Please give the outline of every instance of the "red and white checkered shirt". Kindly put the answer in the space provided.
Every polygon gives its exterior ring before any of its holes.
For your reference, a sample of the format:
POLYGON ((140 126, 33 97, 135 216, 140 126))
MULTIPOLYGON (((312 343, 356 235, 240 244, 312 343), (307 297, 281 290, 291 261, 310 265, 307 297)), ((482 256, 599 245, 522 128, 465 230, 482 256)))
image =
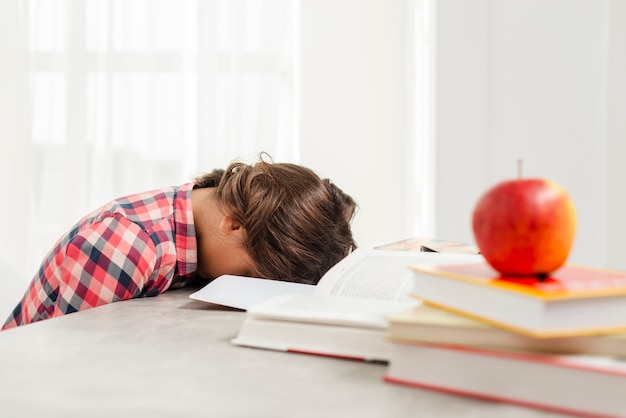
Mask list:
POLYGON ((191 196, 193 182, 177 187, 170 187, 120 198, 87 215, 62 236, 45 258, 22 299, 7 320, 2 330, 122 300, 145 296, 156 296, 176 284, 185 283, 197 269, 197 244, 192 211, 191 196))

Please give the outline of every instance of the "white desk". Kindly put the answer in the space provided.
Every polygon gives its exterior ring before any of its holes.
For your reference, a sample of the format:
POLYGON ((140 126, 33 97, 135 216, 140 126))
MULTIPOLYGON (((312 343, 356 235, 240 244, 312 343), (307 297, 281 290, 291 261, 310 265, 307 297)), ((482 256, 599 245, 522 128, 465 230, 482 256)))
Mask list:
POLYGON ((0 414, 4 417, 141 417, 417 417, 510 418, 553 417, 557 415, 506 405, 485 402, 384 383, 381 379, 387 366, 305 355, 275 352, 234 346, 228 342, 235 335, 244 316, 243 312, 189 300, 187 296, 193 289, 179 289, 156 297, 122 302, 6 331, 0 333, 0 414))

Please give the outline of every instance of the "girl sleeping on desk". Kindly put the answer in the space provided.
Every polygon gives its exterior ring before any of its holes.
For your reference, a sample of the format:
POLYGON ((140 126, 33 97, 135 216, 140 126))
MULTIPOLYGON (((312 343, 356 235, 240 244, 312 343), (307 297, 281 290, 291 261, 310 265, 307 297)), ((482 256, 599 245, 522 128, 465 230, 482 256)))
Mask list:
POLYGON ((355 201, 330 181, 319 177, 310 169, 295 164, 266 162, 262 156, 256 164, 233 163, 224 170, 217 169, 186 184, 131 195, 116 199, 82 218, 60 238, 45 258, 22 298, 4 324, 2 330, 114 302, 138 297, 155 296, 169 289, 181 287, 195 280, 210 280, 222 274, 250 276, 315 284, 328 269, 356 248, 350 226, 356 207, 355 201))

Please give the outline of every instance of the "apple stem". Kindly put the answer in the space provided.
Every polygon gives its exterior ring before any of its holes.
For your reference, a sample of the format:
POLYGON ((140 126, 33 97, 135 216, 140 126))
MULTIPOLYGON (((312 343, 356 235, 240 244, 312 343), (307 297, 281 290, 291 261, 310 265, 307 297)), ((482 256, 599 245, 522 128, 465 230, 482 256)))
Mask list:
POLYGON ((523 160, 522 158, 518 158, 517 163, 518 179, 521 179, 523 175, 523 160))

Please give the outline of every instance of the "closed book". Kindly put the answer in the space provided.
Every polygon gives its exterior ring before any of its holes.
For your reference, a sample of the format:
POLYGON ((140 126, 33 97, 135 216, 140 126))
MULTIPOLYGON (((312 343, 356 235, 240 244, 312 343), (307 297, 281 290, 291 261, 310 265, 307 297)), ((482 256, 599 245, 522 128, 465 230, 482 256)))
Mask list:
POLYGON ((574 265, 566 265, 547 277, 503 277, 484 262, 467 264, 413 265, 414 276, 413 295, 431 305, 487 322, 496 326, 537 338, 599 334, 626 331, 626 273, 574 265))
POLYGON ((489 348, 509 351, 554 353, 567 354, 589 354, 626 356, 626 333, 546 338, 535 338, 490 325, 484 322, 427 305, 423 304, 391 314, 388 318, 389 326, 388 334, 391 339, 442 344, 464 345, 482 348, 489 348))
POLYGON ((445 392, 451 394, 479 398, 485 400, 512 404, 582 417, 626 417, 626 361, 604 356, 564 356, 514 353, 460 346, 399 342, 393 342, 391 349, 390 362, 384 378, 386 382, 445 392))
POLYGON ((357 298, 322 295, 284 294, 266 300, 248 309, 245 319, 236 337, 231 342, 237 345, 250 347, 374 362, 388 362, 390 342, 386 338, 388 325, 387 316, 395 312, 406 309, 411 303, 395 301, 385 301, 357 298))

